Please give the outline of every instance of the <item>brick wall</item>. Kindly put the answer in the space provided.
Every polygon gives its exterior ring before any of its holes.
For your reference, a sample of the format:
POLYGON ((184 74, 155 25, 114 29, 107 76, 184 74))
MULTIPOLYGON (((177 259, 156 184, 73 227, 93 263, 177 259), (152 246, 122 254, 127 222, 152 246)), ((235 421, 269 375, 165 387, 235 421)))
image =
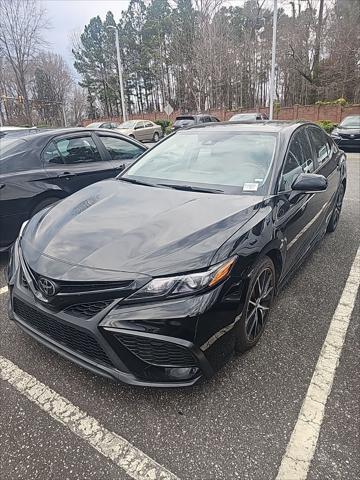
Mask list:
MULTIPOLYGON (((274 112, 274 118, 281 120, 291 120, 302 119, 311 121, 328 120, 338 124, 344 117, 351 115, 360 115, 360 104, 356 105, 345 106, 337 105, 309 105, 303 106, 299 105, 295 105, 291 107, 282 107, 277 111, 274 112)), ((130 115, 130 119, 142 119, 154 121, 164 119, 175 120, 176 116, 182 113, 175 110, 169 118, 165 113, 158 112, 130 115)), ((257 111, 254 109, 247 109, 243 108, 236 111, 218 110, 214 110, 207 112, 223 121, 227 121, 234 113, 249 112, 257 111)), ((103 117, 96 119, 96 121, 112 121, 121 123, 122 117, 103 117)), ((86 119, 81 122, 84 127, 95 120, 90 119, 86 119)), ((258 110, 268 114, 269 109, 266 107, 261 107, 258 110)))

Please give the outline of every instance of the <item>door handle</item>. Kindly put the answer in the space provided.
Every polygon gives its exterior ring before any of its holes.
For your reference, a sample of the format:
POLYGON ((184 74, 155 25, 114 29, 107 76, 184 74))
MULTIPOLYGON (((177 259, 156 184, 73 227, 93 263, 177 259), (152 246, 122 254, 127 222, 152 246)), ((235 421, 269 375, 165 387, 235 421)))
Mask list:
POLYGON ((65 171, 58 175, 58 178, 63 178, 76 176, 78 174, 71 172, 65 171))

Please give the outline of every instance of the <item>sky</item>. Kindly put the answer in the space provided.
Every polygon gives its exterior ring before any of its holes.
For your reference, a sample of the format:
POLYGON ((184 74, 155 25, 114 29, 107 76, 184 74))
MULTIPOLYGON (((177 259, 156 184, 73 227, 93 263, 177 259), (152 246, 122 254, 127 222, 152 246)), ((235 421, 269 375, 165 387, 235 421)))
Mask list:
POLYGON ((88 24, 90 19, 98 15, 104 20, 106 14, 109 10, 113 12, 115 19, 120 18, 121 11, 126 9, 130 0, 41 0, 41 4, 45 9, 49 24, 43 36, 48 44, 47 49, 52 52, 61 54, 72 69, 74 73, 71 39, 73 34, 81 34, 85 25, 88 24))
MULTIPOLYGON (((72 37, 75 33, 78 35, 82 33, 85 25, 88 24, 91 18, 98 15, 104 19, 108 10, 112 11, 116 21, 120 18, 121 12, 127 8, 130 0, 40 0, 41 4, 45 8, 47 17, 49 21, 48 27, 44 33, 44 38, 48 44, 47 49, 52 52, 61 54, 70 67, 76 79, 77 75, 73 67, 73 57, 71 52, 72 44, 72 37)), ((225 3, 239 5, 243 4, 245 0, 229 0, 225 3)), ((289 2, 289 0, 278 0, 279 6, 283 6, 289 2)), ((265 0, 271 4, 274 0, 265 0)))

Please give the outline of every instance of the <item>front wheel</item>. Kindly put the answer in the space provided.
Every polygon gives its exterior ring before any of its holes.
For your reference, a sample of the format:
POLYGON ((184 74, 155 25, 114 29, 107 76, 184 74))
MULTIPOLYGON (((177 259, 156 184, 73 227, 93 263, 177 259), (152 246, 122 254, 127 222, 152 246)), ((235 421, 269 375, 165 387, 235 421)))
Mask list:
POLYGON ((244 304, 243 310, 239 321, 235 349, 238 352, 245 352, 254 346, 260 338, 264 330, 274 296, 275 290, 276 278, 274 265, 271 259, 266 256, 255 264, 244 304))
POLYGON ((341 183, 337 195, 335 206, 328 225, 327 228, 327 232, 331 233, 335 231, 337 227, 339 220, 343 202, 343 200, 345 192, 345 188, 343 183, 341 183))
POLYGON ((158 142, 160 137, 159 138, 159 133, 157 132, 155 132, 153 136, 153 142, 156 142, 154 143, 158 142))

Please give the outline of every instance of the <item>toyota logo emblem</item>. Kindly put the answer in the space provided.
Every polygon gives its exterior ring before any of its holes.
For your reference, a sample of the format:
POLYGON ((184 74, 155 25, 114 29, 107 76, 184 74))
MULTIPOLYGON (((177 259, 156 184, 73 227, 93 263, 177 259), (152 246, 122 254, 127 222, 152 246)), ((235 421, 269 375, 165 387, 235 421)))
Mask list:
POLYGON ((41 277, 38 282, 38 285, 41 292, 46 296, 52 296, 56 294, 56 292, 57 288, 55 283, 47 278, 41 277))

